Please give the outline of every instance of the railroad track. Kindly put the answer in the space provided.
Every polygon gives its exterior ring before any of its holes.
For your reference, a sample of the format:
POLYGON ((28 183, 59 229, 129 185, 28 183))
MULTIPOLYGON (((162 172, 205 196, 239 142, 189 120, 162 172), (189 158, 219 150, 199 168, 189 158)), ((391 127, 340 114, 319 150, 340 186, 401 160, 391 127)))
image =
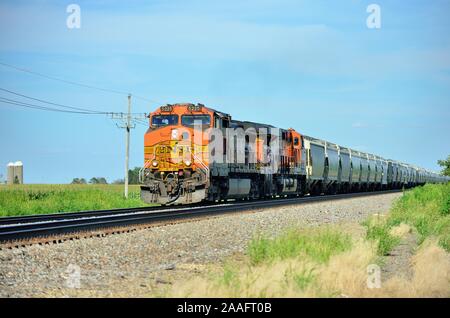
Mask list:
POLYGON ((308 196, 296 198, 283 198, 268 200, 238 202, 218 204, 175 207, 171 206, 165 207, 148 207, 80 212, 12 217, 6 217, 0 218, 0 243, 5 243, 43 237, 52 237, 74 233, 129 226, 139 226, 143 224, 163 223, 185 219, 189 219, 233 212, 237 212, 313 202, 343 199, 399 192, 402 190, 384 191, 332 195, 314 196, 308 196))

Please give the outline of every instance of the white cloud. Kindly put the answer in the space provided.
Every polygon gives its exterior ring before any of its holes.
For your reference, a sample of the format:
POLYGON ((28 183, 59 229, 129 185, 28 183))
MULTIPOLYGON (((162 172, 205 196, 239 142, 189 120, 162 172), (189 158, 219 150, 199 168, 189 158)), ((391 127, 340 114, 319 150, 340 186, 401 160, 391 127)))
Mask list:
POLYGON ((364 128, 368 127, 368 125, 360 122, 356 122, 352 124, 352 128, 364 128))

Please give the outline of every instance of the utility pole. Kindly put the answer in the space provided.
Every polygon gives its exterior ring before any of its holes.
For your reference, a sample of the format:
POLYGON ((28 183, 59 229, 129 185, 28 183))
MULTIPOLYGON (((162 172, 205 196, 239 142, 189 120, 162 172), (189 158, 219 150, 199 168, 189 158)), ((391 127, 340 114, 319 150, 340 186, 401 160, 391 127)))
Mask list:
POLYGON ((125 182, 124 195, 127 200, 128 198, 128 184, 129 180, 128 176, 129 170, 129 146, 130 142, 131 116, 131 94, 129 94, 128 97, 128 111, 126 123, 126 145, 125 166, 125 175, 124 184, 125 182))
POLYGON ((128 95, 128 111, 126 114, 122 113, 110 113, 112 119, 118 119, 124 122, 122 125, 117 125, 118 128, 125 128, 125 166, 124 189, 124 194, 125 198, 128 198, 129 170, 129 157, 130 139, 130 135, 131 129, 135 128, 135 124, 132 124, 132 120, 138 120, 147 119, 147 114, 139 114, 141 115, 136 114, 132 115, 131 110, 131 94, 128 95))

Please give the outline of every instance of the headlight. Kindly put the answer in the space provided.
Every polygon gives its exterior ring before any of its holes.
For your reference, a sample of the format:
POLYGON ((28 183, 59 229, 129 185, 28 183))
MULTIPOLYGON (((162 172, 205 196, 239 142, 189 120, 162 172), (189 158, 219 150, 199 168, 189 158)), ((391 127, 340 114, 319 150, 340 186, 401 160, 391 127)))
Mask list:
POLYGON ((159 166, 158 165, 158 162, 155 160, 152 161, 152 166, 155 167, 159 166))
POLYGON ((192 164, 190 160, 185 160, 184 162, 186 166, 190 166, 192 164))
POLYGON ((177 140, 178 140, 178 129, 173 129, 171 132, 172 138, 170 139, 177 140))

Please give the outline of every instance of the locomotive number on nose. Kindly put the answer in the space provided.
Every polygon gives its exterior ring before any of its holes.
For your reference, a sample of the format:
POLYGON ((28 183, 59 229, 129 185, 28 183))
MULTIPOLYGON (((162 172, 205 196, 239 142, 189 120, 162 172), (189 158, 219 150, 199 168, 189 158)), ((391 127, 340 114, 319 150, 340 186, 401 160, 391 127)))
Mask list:
POLYGON ((156 148, 156 154, 160 154, 169 153, 171 152, 171 148, 166 146, 160 146, 156 148))
POLYGON ((186 153, 191 152, 191 148, 190 146, 182 145, 175 145, 173 149, 173 153, 184 153, 182 152, 186 153))

